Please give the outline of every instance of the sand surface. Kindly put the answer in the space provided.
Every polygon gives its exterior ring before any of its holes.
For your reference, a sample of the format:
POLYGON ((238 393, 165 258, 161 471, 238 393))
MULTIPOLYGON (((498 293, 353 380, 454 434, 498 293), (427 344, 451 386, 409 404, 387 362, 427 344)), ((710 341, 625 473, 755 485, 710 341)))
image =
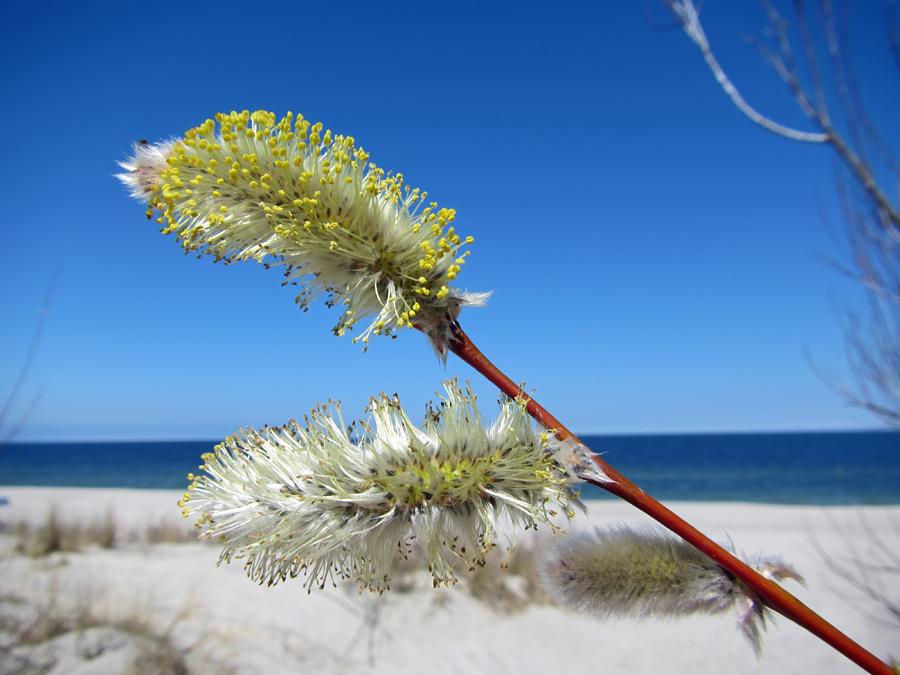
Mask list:
MULTIPOLYGON (((598 620, 537 602, 523 574, 498 573, 491 583, 501 590, 486 601, 473 596, 474 585, 464 579, 457 587, 433 589, 427 573, 411 573, 382 597, 358 592, 354 584, 308 594, 299 580, 265 588, 248 581, 239 563, 217 567, 218 546, 193 543, 147 543, 138 536, 149 524, 161 531, 188 528, 179 511, 179 492, 0 487, 9 504, 0 506, 0 520, 8 524, 0 541, 0 673, 27 665, 23 672, 78 673, 163 672, 171 660, 199 673, 549 673, 700 673, 833 674, 862 672, 807 632, 782 619, 771 622, 759 661, 736 626, 736 616, 694 617, 673 622, 598 620), (16 523, 43 524, 51 507, 63 523, 114 522, 117 541, 112 549, 93 545, 81 551, 32 558, 17 551, 16 523), (25 623, 32 627, 30 645, 21 635, 25 623), (61 627, 50 631, 51 618, 61 627)), ((900 507, 794 507, 722 503, 679 503, 674 510, 714 538, 730 537, 739 552, 780 556, 807 577, 808 589, 792 583, 790 589, 803 601, 880 657, 900 654, 900 620, 847 583, 847 576, 870 581, 880 595, 900 606, 900 507), (894 555, 894 572, 870 571, 853 560, 884 559, 885 553, 894 555), (829 570, 824 558, 840 563, 845 574, 829 570)), ((569 531, 606 524, 647 522, 645 517, 621 502, 597 501, 568 527, 569 531)), ((541 534, 521 533, 519 547, 541 547, 541 534)))

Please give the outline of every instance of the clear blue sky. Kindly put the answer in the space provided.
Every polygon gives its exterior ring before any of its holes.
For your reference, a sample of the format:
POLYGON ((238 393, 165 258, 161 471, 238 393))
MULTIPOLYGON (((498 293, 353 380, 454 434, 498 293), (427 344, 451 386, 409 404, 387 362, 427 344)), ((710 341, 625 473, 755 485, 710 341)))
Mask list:
MULTIPOLYGON (((376 341, 367 353, 329 332, 337 317, 324 307, 298 312, 279 272, 249 264, 226 267, 184 256, 172 238, 161 235, 113 176, 135 140, 173 137, 220 111, 266 108, 280 115, 289 109, 356 139, 378 163, 457 211, 458 232, 476 237, 468 263, 457 280, 464 289, 495 291, 488 307, 465 310, 461 324, 486 354, 575 431, 586 433, 840 429, 878 426, 876 419, 849 407, 808 365, 805 349, 824 367, 844 374, 843 349, 834 303, 853 303, 857 292, 821 259, 840 252, 825 222, 839 217, 828 150, 793 144, 756 127, 739 114, 718 88, 697 51, 679 31, 654 28, 668 19, 660 3, 651 1, 611 3, 341 3, 339 7, 278 1, 257 6, 234 2, 5 3, 0 20, 5 125, 0 283, 0 398, 8 395, 26 353, 47 284, 58 264, 61 270, 42 341, 11 423, 41 388, 44 393, 19 439, 219 438, 245 426, 279 425, 329 398, 342 398, 346 417, 357 418, 372 394, 397 391, 415 419, 446 376, 469 378, 488 404, 496 392, 452 355, 445 371, 419 333, 407 329, 395 341, 376 341)), ((759 32, 764 18, 754 1, 707 0, 703 13, 706 30, 724 66, 751 101, 782 122, 804 125, 779 82, 743 39, 759 32)), ((879 3, 867 3, 866 12, 854 17, 854 54, 874 120, 895 125, 899 91, 888 54, 879 3)))

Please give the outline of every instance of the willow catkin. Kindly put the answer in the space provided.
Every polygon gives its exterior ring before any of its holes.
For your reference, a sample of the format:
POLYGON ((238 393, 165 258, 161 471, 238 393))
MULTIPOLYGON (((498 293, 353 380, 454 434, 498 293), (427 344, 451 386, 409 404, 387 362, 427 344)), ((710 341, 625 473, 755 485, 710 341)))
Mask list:
POLYGON ((605 617, 614 616, 636 618, 655 616, 675 617, 695 613, 719 613, 733 605, 735 582, 725 571, 709 558, 684 541, 660 532, 616 528, 608 530, 577 534, 559 541, 546 556, 542 568, 542 579, 546 590, 561 604, 572 609, 605 617))
MULTIPOLYGON (((581 533, 558 540, 549 550, 542 561, 541 578, 545 591, 561 605, 573 610, 601 617, 650 618, 676 618, 694 614, 717 614, 735 607, 739 617, 739 627, 759 655, 767 611, 755 593, 704 554, 683 540, 659 530, 632 529, 622 526, 590 533, 581 533)), ((802 577, 790 566, 778 560, 758 560, 750 564, 765 576, 779 582, 788 578, 803 582, 802 577)))

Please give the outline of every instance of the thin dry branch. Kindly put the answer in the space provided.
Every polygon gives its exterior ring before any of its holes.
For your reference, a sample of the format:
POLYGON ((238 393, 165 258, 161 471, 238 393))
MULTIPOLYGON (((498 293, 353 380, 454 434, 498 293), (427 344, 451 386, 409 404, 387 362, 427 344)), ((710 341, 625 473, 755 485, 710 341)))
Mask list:
POLYGON ((898 22, 894 0, 888 0, 886 3, 886 20, 888 28, 888 41, 895 67, 900 74, 900 31, 897 26, 898 22))
MULTIPOLYGON (((827 377, 832 386, 853 404, 873 412, 891 427, 900 429, 900 235, 900 209, 877 180, 876 175, 890 176, 893 184, 900 182, 900 163, 868 117, 855 79, 848 42, 848 16, 837 16, 831 0, 823 0, 815 17, 816 30, 802 0, 795 0, 794 5, 803 56, 805 77, 800 74, 786 20, 768 0, 759 0, 768 20, 771 44, 753 41, 756 50, 786 85, 802 112, 822 132, 812 137, 831 146, 835 152, 837 193, 840 200, 848 245, 848 263, 834 266, 842 273, 860 284, 869 296, 865 313, 846 313, 845 339, 846 359, 855 380, 855 389, 827 377), (829 78, 823 77, 817 50, 818 35, 824 42, 829 78), (840 119, 835 123, 828 107, 829 89, 838 97, 840 119)), ((707 64, 731 100, 752 121, 791 140, 810 142, 809 136, 765 118, 748 106, 719 66, 712 53, 692 0, 668 0, 668 5, 687 36, 699 47, 707 64)), ((892 0, 886 6, 889 45, 899 67, 900 61, 894 5, 892 0)))
MULTIPOLYGON (((813 83, 813 95, 809 94, 799 78, 784 20, 771 4, 764 2, 771 26, 777 38, 779 52, 774 52, 763 47, 758 47, 763 57, 773 68, 789 88, 804 113, 821 131, 817 132, 805 132, 785 126, 761 114, 748 104, 720 66, 711 49, 692 0, 669 0, 668 5, 687 36, 700 50, 704 59, 717 81, 738 109, 753 122, 783 137, 802 142, 827 143, 833 147, 848 170, 864 187, 870 197, 884 213, 893 228, 900 228, 900 213, 879 187, 869 166, 833 126, 827 104, 812 37, 807 20, 800 21, 808 69, 813 83)), ((796 4, 799 15, 804 17, 802 1, 796 4)))
MULTIPOLYGON (((17 402, 34 360, 43 333, 52 299, 60 272, 61 267, 57 266, 53 273, 45 291, 45 295, 40 309, 38 321, 32 334, 27 353, 18 373, 12 389, 8 395, 0 412, 0 432, 6 423, 6 419, 17 402)), ((11 441, 19 432, 36 408, 43 394, 43 386, 32 398, 29 404, 12 427, 0 439, 0 446, 11 441)))
MULTIPOLYGON (((640 510, 705 554, 730 574, 748 586, 767 607, 801 626, 871 674, 894 675, 890 667, 786 591, 777 582, 763 576, 642 490, 596 454, 589 453, 584 465, 568 467, 577 477, 622 499, 640 510)), ((458 324, 453 323, 453 337, 449 344, 450 350, 464 362, 474 368, 508 396, 523 401, 529 414, 544 427, 554 430, 560 440, 571 439, 583 446, 574 434, 555 417, 501 371, 476 347, 458 324)))
POLYGON ((728 77, 713 54, 692 0, 669 1, 670 9, 687 35, 700 50, 705 61, 719 84, 738 109, 755 123, 777 134, 797 141, 815 143, 825 143, 829 141, 828 134, 797 130, 780 124, 764 116, 749 105, 728 77))
POLYGON ((860 528, 865 532, 868 546, 863 551, 851 543, 854 538, 845 536, 844 529, 830 515, 832 529, 839 534, 846 547, 846 552, 842 554, 828 553, 815 535, 811 533, 812 545, 833 577, 833 582, 829 584, 834 592, 848 604, 875 622, 895 628, 900 627, 900 603, 893 599, 888 591, 895 583, 894 579, 900 574, 900 558, 893 550, 895 542, 888 543, 885 537, 875 532, 862 510, 858 515, 860 528), (855 593, 847 592, 848 588, 855 593))

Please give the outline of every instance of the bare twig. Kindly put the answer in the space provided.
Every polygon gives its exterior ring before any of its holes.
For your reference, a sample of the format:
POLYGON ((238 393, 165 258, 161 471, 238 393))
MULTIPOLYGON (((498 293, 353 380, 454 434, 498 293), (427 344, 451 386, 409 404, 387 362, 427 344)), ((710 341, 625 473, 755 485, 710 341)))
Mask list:
POLYGON ((838 25, 843 29, 839 35, 839 63, 845 79, 852 114, 868 142, 880 157, 889 171, 894 174, 894 180, 900 180, 900 163, 898 163, 894 153, 887 142, 870 119, 862 100, 852 60, 852 51, 849 45, 849 18, 844 16, 838 25))
MULTIPOLYGON (((18 373, 17 377, 0 413, 0 431, 4 426, 7 418, 18 399, 37 352, 46 322, 52 298, 60 273, 60 267, 56 266, 47 286, 36 326, 32 334, 27 353, 18 373)), ((43 393, 42 387, 32 399, 29 405, 10 430, 0 440, 0 445, 10 442, 21 429, 36 407, 43 393)))
MULTIPOLYGON (((786 33, 785 23, 778 12, 769 3, 764 3, 778 39, 780 55, 763 49, 761 53, 788 86, 803 111, 812 122, 822 130, 818 133, 800 131, 780 124, 758 112, 747 103, 720 66, 710 47, 692 0, 669 0, 668 5, 688 37, 700 50, 704 59, 717 81, 738 109, 753 122, 781 136, 797 141, 815 143, 828 143, 834 148, 850 172, 864 187, 878 207, 883 210, 892 227, 900 229, 900 213, 882 191, 875 180, 869 167, 833 127, 828 110, 821 78, 815 56, 813 41, 806 21, 800 21, 807 58, 813 84, 815 104, 800 82, 786 33)), ((798 11, 802 14, 803 4, 797 2, 798 11)))
POLYGON ((830 141, 827 133, 805 132, 784 126, 762 115, 747 103, 720 66, 711 49, 699 19, 698 13, 691 0, 674 0, 668 3, 670 8, 676 16, 686 34, 700 50, 704 59, 717 81, 738 109, 755 123, 779 135, 802 142, 823 143, 830 141))
POLYGON ((813 546, 836 581, 862 596, 854 597, 835 583, 829 583, 835 593, 851 606, 875 621, 893 628, 900 627, 900 604, 892 600, 886 590, 886 584, 890 578, 900 575, 900 559, 882 535, 875 532, 864 513, 860 512, 858 516, 860 528, 864 531, 868 547, 862 552, 852 543, 853 538, 845 535, 844 529, 831 517, 831 528, 839 534, 846 547, 846 553, 842 555, 828 553, 812 532, 811 537, 813 546), (863 603, 872 604, 887 614, 887 618, 865 607, 863 603))
MULTIPOLYGON (((724 569, 752 589, 766 606, 793 621, 818 637, 868 672, 883 675, 893 675, 891 668, 809 608, 775 582, 763 576, 642 490, 593 452, 590 458, 608 480, 596 480, 592 471, 586 470, 578 477, 619 497, 642 511, 709 557, 724 569)), ((456 323, 449 349, 466 363, 476 369, 506 395, 524 401, 527 409, 533 418, 546 427, 554 430, 559 438, 578 440, 576 436, 492 363, 472 342, 456 323)))
POLYGON ((895 67, 900 73, 900 33, 897 26, 896 4, 894 0, 888 0, 886 3, 886 20, 888 28, 888 40, 895 67))
MULTIPOLYGON (((846 356, 856 382, 856 392, 830 378, 831 384, 855 405, 868 409, 889 425, 900 429, 900 210, 878 183, 870 158, 881 160, 878 169, 888 171, 896 183, 900 174, 900 166, 890 148, 868 118, 857 87, 847 42, 847 16, 836 17, 831 0, 822 0, 820 20, 831 73, 831 82, 840 103, 840 126, 846 130, 846 137, 839 132, 828 108, 825 81, 819 65, 812 24, 802 0, 795 0, 794 4, 810 89, 805 87, 794 56, 786 21, 769 0, 760 0, 773 38, 773 47, 754 41, 755 48, 786 85, 803 113, 821 131, 811 139, 832 146, 838 169, 836 180, 849 246, 849 264, 835 267, 864 287, 870 297, 865 318, 850 313, 849 329, 845 331, 846 356)), ((746 104, 713 57, 692 0, 668 0, 668 5, 688 37, 699 47, 717 80, 741 112, 756 123, 787 138, 809 143, 810 137, 764 118, 746 104)), ((888 35, 892 53, 900 68, 900 51, 893 0, 887 4, 888 35)))
POLYGON ((800 31, 806 62, 806 67, 812 82, 813 95, 816 101, 815 114, 812 119, 824 130, 831 129, 832 125, 829 113, 822 76, 819 69, 818 60, 813 39, 810 28, 810 24, 805 15, 805 7, 802 0, 795 0, 794 5, 800 31))

